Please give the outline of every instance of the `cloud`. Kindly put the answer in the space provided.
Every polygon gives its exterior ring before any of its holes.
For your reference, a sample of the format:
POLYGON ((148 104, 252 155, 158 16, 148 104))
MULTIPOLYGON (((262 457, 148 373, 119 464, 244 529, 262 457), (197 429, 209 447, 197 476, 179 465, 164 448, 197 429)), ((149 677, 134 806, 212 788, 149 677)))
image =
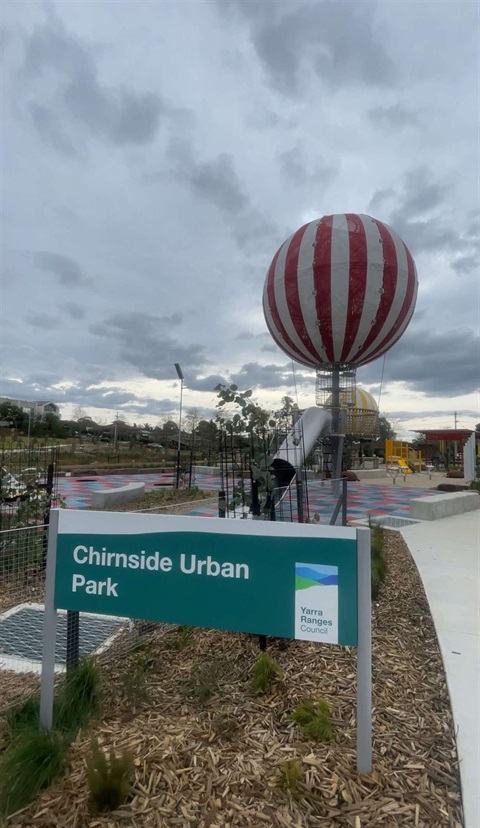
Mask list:
POLYGON ((326 2, 304 3, 279 0, 265 4, 244 2, 244 0, 231 0, 230 5, 245 17, 250 25, 253 44, 274 88, 284 94, 296 97, 305 81, 305 70, 309 69, 332 88, 350 85, 366 84, 381 87, 394 81, 396 73, 394 65, 375 27, 375 4, 366 0, 361 4, 326 2))
MULTIPOLYGON (((178 411, 179 388, 172 363, 180 361, 186 377, 185 405, 210 405, 217 382, 237 378, 239 387, 254 387, 257 401, 270 407, 294 386, 290 360, 276 347, 263 322, 261 299, 266 271, 278 246, 303 224, 328 213, 368 212, 394 227, 413 251, 420 277, 417 310, 408 331, 386 358, 381 401, 391 409, 428 408, 427 396, 440 391, 445 399, 431 401, 436 410, 453 405, 451 394, 475 386, 476 334, 478 330, 478 181, 477 132, 472 120, 478 86, 476 28, 478 10, 459 0, 444 0, 440 17, 432 4, 353 3, 312 0, 206 0, 188 5, 188 13, 158 15, 155 3, 122 4, 122 14, 112 14, 108 3, 67 4, 54 0, 47 4, 6 2, 3 17, 10 36, 2 64, 2 181, 5 209, 2 246, 4 327, 2 362, 6 376, 36 381, 35 398, 59 394, 62 407, 70 397, 85 407, 119 405, 125 417, 140 409, 145 420, 169 397, 178 411), (466 332, 452 337, 448 330, 463 327, 466 332), (54 375, 41 377, 46 365, 54 375), (142 407, 152 400, 152 413, 142 407)), ((315 377, 297 366, 301 405, 314 402, 315 377)), ((378 386, 383 362, 379 359, 365 376, 378 386)), ((476 408, 473 392, 453 407, 476 408)))
POLYGON ((218 384, 226 384, 228 381, 224 375, 218 374, 212 374, 205 376, 198 376, 188 377, 187 382, 188 389, 199 391, 213 391, 218 384))
MULTIPOLYGON (((469 328, 462 329, 435 331, 412 328, 385 357, 384 383, 401 382, 408 388, 419 393, 449 398, 476 393, 480 386, 480 335, 469 328)), ((375 363, 358 370, 358 383, 362 384, 378 380, 379 364, 375 363)))
POLYGON ((367 209, 374 211, 381 209, 388 215, 388 222, 410 247, 414 256, 421 253, 439 254, 446 253, 450 258, 450 266, 459 273, 473 272, 478 266, 478 246, 476 242, 478 231, 478 222, 463 219, 450 215, 450 204, 454 195, 453 185, 432 172, 425 164, 407 171, 403 176, 398 191, 391 187, 375 191, 367 209))
POLYGON ((73 155, 76 151, 72 136, 75 125, 79 125, 90 135, 116 146, 145 145, 153 140, 157 132, 163 107, 159 94, 148 92, 141 92, 125 87, 110 87, 100 82, 91 46, 69 32, 57 17, 50 14, 45 24, 36 27, 31 36, 25 41, 25 58, 18 78, 31 90, 33 86, 40 99, 27 105, 27 110, 41 138, 66 155, 73 155))
MULTIPOLYGON (((291 385, 293 377, 291 362, 283 365, 273 364, 262 365, 256 362, 250 362, 243 365, 240 371, 231 374, 230 381, 236 384, 243 389, 254 388, 273 388, 282 386, 291 385)), ((296 365, 295 376, 297 384, 308 384, 313 382, 314 372, 305 372, 296 365)))
POLYGON ((410 217, 424 214, 433 210, 441 205, 448 195, 450 188, 436 180, 432 180, 432 175, 426 167, 418 167, 407 172, 404 177, 404 194, 402 206, 402 210, 410 217))
POLYGON ((167 398, 158 399, 147 395, 142 396, 120 386, 98 385, 89 385, 87 381, 66 384, 62 387, 58 387, 60 377, 50 372, 44 372, 40 371, 25 377, 21 383, 6 379, 2 386, 2 395, 16 398, 33 399, 47 399, 56 403, 61 407, 67 405, 71 406, 79 405, 83 408, 93 408, 99 410, 115 410, 124 411, 134 415, 144 415, 149 418, 153 416, 163 417, 178 412, 178 401, 167 398))
POLYGON ((85 318, 86 313, 86 309, 74 302, 65 302, 60 306, 61 310, 65 311, 72 319, 79 320, 85 318))
POLYGON ((90 284, 92 280, 84 274, 80 266, 74 260, 67 256, 61 254, 44 251, 39 251, 34 254, 34 264, 41 270, 54 275, 63 286, 70 287, 78 287, 84 285, 90 284))
POLYGON ((374 125, 391 130, 401 129, 412 126, 417 126, 421 123, 417 112, 407 107, 401 103, 398 102, 390 106, 378 106, 368 111, 368 116, 374 125))
POLYGON ((60 327, 60 320, 50 314, 38 312, 32 312, 26 316, 27 322, 31 325, 38 328, 48 330, 54 329, 60 327))
POLYGON ((158 316, 142 312, 126 312, 112 315, 99 322, 92 323, 89 330, 92 334, 112 341, 122 360, 136 369, 144 376, 155 379, 166 379, 175 375, 174 363, 178 362, 183 366, 189 365, 193 369, 201 369, 206 365, 205 348, 200 344, 186 344, 173 337, 171 332, 177 328, 181 320, 181 315, 177 313, 170 316, 158 316))
POLYGON ((221 209, 233 215, 240 215, 248 206, 248 199, 241 187, 234 168, 232 156, 226 153, 222 153, 216 159, 192 166, 189 176, 191 186, 196 193, 217 205, 221 209))
POLYGON ((290 184, 300 188, 305 188, 306 185, 310 184, 315 186, 320 185, 324 188, 330 184, 337 174, 337 170, 327 164, 316 161, 311 166, 305 156, 305 152, 301 145, 297 144, 296 146, 284 151, 279 154, 279 160, 281 172, 290 184))
POLYGON ((274 244, 273 239, 278 239, 278 229, 252 203, 245 189, 241 184, 231 154, 223 152, 211 160, 204 161, 195 159, 193 146, 186 137, 182 142, 170 143, 169 154, 173 164, 173 171, 176 179, 187 183, 194 195, 204 201, 214 206, 220 213, 232 232, 237 244, 243 249, 258 250, 259 245, 274 244))

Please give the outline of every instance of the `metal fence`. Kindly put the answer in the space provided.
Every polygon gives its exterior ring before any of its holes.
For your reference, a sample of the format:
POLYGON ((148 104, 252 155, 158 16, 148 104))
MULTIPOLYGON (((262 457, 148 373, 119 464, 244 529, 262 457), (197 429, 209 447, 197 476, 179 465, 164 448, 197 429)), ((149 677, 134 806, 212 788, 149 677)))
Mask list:
POLYGON ((58 447, 52 446, 37 446, 32 444, 16 447, 2 443, 0 447, 0 530, 11 529, 48 523, 48 515, 51 503, 56 496, 57 485, 58 447))
MULTIPOLYGON (((1 530, 0 535, 0 680, 3 687, 14 687, 15 693, 4 692, 0 700, 0 711, 16 701, 20 686, 23 693, 37 689, 41 669, 46 557, 49 524, 41 523, 37 525, 1 530)), ((81 613, 60 611, 58 615, 57 647, 55 661, 57 673, 62 673, 84 656, 95 655, 105 659, 121 659, 137 648, 139 641, 164 635, 171 625, 81 613)), ((315 501, 310 497, 308 484, 303 481, 301 491, 298 485, 276 507, 276 520, 296 521, 301 517, 315 523, 316 510, 320 510, 319 523, 346 523, 346 481, 324 481, 321 487, 320 503, 317 494, 315 501)), ((138 511, 153 513, 171 512, 171 505, 138 511)), ((192 501, 184 506, 192 507, 198 502, 192 501)))
POLYGON ((47 536, 47 525, 18 528, 0 531, 0 669, 19 673, 40 672, 41 648, 41 640, 45 578, 45 560, 47 536))
MULTIPOLYGON (((45 566, 48 532, 48 525, 40 525, 0 531, 0 685, 2 689, 0 696, 0 711, 6 709, 27 693, 36 691, 41 670, 45 589, 45 566)), ((121 618, 59 611, 55 663, 56 673, 62 673, 82 657, 91 655, 108 657, 130 652, 134 647, 139 635, 139 624, 121 618)), ((140 629, 142 635, 155 633, 159 625, 144 625, 140 629)))

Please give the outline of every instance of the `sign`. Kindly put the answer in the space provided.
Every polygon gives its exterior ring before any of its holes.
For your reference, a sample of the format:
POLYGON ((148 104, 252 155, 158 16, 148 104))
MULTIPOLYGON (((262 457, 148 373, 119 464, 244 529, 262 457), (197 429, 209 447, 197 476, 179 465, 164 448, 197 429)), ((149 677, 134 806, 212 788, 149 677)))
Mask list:
POLYGON ((55 608, 153 621, 357 646, 357 543, 355 529, 254 521, 236 521, 175 516, 61 510, 59 514, 54 604, 55 608))
POLYGON ((371 721, 370 582, 370 533, 367 529, 275 522, 65 510, 52 510, 50 518, 45 610, 41 716, 43 726, 51 727, 57 609, 287 638, 357 647, 359 668, 357 685, 365 722, 371 721))

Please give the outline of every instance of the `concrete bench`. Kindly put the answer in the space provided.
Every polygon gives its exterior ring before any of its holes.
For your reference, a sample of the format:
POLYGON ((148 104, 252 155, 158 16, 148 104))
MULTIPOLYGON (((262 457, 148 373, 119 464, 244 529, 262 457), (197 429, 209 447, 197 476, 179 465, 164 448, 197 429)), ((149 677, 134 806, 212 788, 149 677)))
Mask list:
POLYGON ((145 493, 145 483, 137 483, 133 482, 120 487, 92 491, 92 507, 101 509, 109 506, 122 504, 135 500, 145 493))
POLYGON ((422 520, 436 520, 471 511, 479 508, 480 498, 477 492, 454 492, 413 499, 410 502, 410 517, 422 520))
POLYGON ((359 480, 380 479, 385 477, 387 473, 384 466, 377 469, 370 468, 364 469, 358 469, 356 468, 351 470, 356 474, 359 480))

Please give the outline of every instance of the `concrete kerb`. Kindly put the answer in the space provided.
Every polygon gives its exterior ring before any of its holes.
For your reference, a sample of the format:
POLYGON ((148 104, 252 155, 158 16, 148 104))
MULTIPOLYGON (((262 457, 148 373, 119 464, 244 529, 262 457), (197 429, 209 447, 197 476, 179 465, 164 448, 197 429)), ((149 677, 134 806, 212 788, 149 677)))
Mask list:
POLYGON ((410 503, 409 511, 410 517, 415 519, 431 521, 445 518, 475 510, 479 508, 480 498, 477 492, 452 492, 420 498, 412 499, 410 503))
POLYGON ((122 504, 136 500, 145 493, 145 483, 137 483, 133 482, 123 486, 109 489, 97 490, 92 491, 92 507, 101 509, 109 506, 122 504))

